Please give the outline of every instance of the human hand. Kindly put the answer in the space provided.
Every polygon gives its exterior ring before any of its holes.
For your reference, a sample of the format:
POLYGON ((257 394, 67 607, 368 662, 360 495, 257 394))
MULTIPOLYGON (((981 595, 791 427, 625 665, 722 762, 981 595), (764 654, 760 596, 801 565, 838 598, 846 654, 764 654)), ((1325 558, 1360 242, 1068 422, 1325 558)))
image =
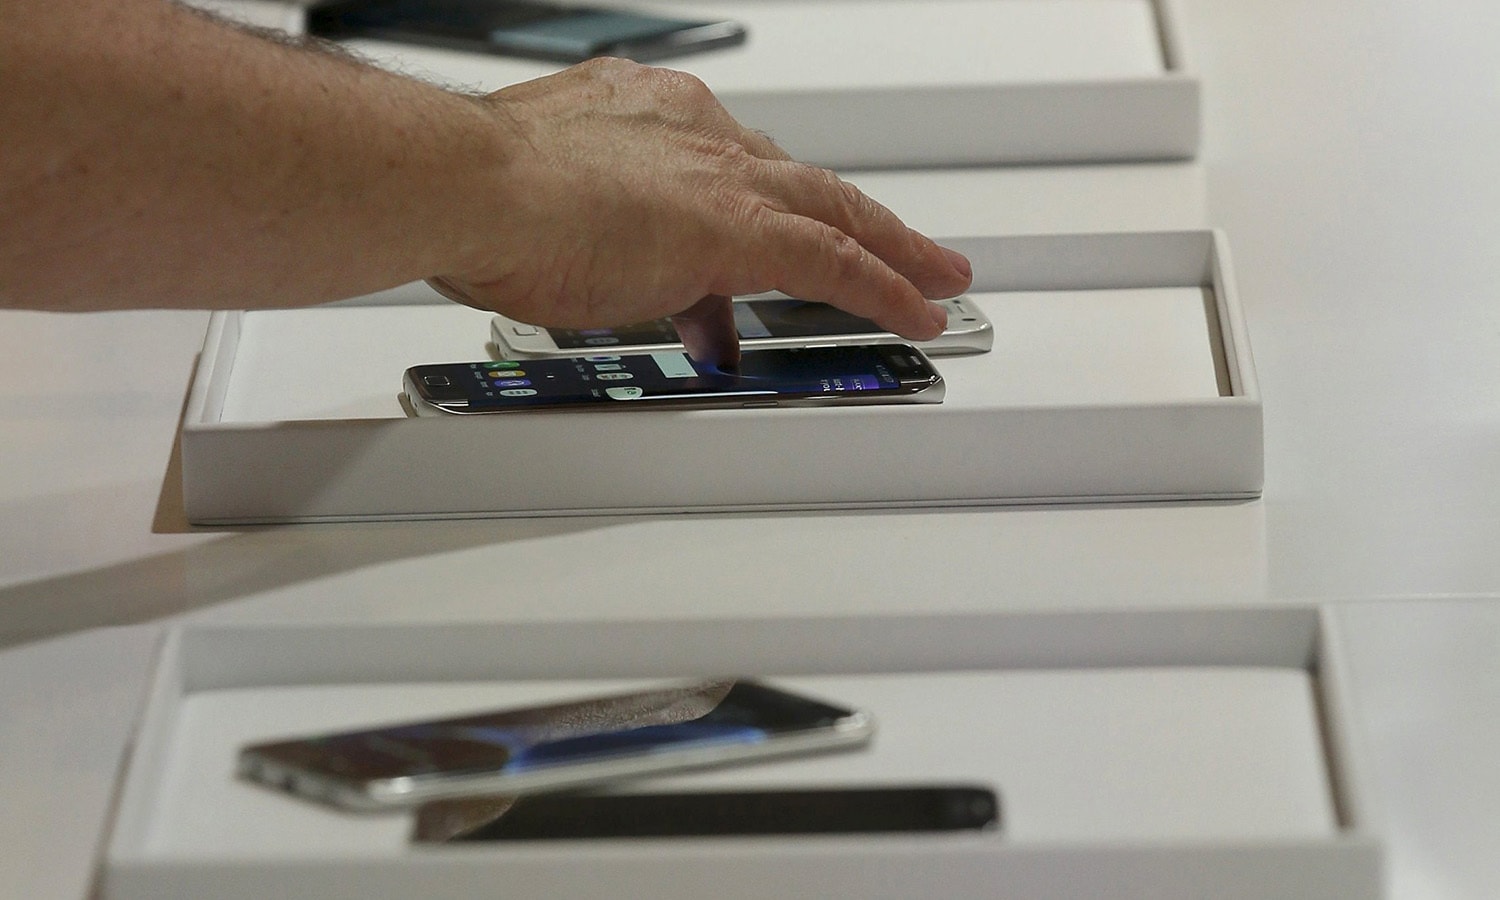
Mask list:
POLYGON ((968 261, 905 226, 894 214, 826 170, 794 162, 769 139, 738 124, 700 81, 683 73, 604 58, 499 91, 482 100, 504 126, 512 149, 494 187, 493 231, 481 239, 465 267, 429 280, 435 288, 453 300, 546 327, 605 327, 671 316, 693 358, 732 365, 739 354, 728 297, 771 290, 830 303, 911 340, 931 340, 945 328, 945 312, 927 299, 953 296, 968 288, 972 278, 968 261))

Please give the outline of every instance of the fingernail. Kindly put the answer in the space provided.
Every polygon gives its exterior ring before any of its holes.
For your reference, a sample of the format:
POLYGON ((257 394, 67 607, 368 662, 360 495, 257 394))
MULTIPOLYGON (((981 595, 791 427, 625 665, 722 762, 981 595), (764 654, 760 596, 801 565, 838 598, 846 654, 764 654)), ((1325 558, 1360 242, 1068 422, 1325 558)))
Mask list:
POLYGON ((940 335, 946 329, 948 322, 948 315, 946 310, 941 306, 935 303, 929 301, 928 304, 929 315, 936 326, 940 335))
POLYGON ((972 279, 973 275, 972 264, 963 254, 945 247, 941 247, 950 262, 958 272, 966 278, 972 279))

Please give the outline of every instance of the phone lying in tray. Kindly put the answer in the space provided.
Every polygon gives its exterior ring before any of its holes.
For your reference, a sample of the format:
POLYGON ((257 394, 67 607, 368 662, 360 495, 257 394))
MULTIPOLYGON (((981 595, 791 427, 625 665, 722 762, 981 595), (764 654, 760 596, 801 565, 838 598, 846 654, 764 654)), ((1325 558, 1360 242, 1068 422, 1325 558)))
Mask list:
MULTIPOLYGON (((871 321, 827 304, 788 298, 736 299, 732 306, 737 333, 744 349, 786 348, 810 345, 854 345, 893 341, 897 338, 871 321)), ((576 329, 542 328, 497 315, 491 321, 491 334, 500 356, 511 359, 560 358, 601 353, 634 354, 683 349, 670 320, 664 319, 614 328, 576 329)), ((941 336, 915 345, 930 357, 988 352, 993 346, 994 327, 976 303, 966 295, 938 302, 947 311, 948 323, 941 336)))
POLYGON ((976 784, 928 784, 918 785, 823 786, 652 793, 555 793, 475 801, 441 801, 418 808, 412 838, 419 843, 768 835, 793 835, 992 830, 999 826, 1000 802, 993 788, 976 784))
POLYGON ((696 362, 680 349, 637 355, 607 353, 574 358, 475 362, 418 366, 407 370, 403 379, 406 396, 417 415, 506 413, 533 410, 692 408, 724 408, 941 402, 945 383, 924 354, 909 345, 893 343, 851 347, 829 346, 745 351, 735 370, 724 370, 696 362))
POLYGON ((242 749, 238 763, 239 777, 303 798, 354 811, 402 810, 428 801, 478 795, 516 795, 595 784, 628 777, 822 751, 856 748, 870 740, 874 726, 870 714, 747 680, 713 680, 543 706, 517 708, 261 743, 242 749))

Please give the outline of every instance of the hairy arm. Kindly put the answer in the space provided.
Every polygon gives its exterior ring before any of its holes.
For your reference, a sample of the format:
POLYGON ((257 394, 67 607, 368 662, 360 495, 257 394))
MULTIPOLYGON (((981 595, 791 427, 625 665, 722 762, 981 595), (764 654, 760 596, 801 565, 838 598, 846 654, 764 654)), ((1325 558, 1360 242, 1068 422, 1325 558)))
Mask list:
POLYGON ((292 306, 355 295, 466 266, 503 187, 508 150, 503 119, 477 102, 316 49, 286 45, 234 28, 163 0, 0 0, 0 238, 0 305, 50 309, 292 306))
POLYGON ((0 306, 52 309, 293 306, 352 296, 424 278, 452 299, 542 325, 604 327, 671 315, 696 356, 731 360, 738 353, 726 297, 775 289, 837 305, 914 340, 936 337, 945 317, 929 299, 958 294, 971 282, 968 261, 930 241, 831 172, 795 162, 766 138, 739 125, 702 83, 682 73, 601 59, 481 97, 458 95, 326 51, 264 39, 162 0, 0 0, 0 272, 0 306))

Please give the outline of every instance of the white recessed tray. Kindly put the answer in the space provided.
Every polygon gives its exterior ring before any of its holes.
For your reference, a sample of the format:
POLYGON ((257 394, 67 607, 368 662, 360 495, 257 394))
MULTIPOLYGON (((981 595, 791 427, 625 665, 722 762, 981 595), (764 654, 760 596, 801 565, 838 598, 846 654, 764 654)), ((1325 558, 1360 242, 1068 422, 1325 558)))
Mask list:
POLYGON ((720 882, 723 897, 908 897, 936 891, 950 897, 1283 898, 1374 900, 1379 894, 1379 847, 1368 831, 1357 734, 1349 719, 1337 637, 1312 609, 1286 608, 1157 612, 555 624, 475 623, 423 626, 202 626, 179 629, 166 641, 108 847, 102 893, 111 900, 188 897, 469 897, 498 885, 523 896, 589 896, 602 884, 625 896, 694 897, 720 882), (999 832, 908 836, 621 841, 580 844, 412 846, 408 817, 342 814, 234 780, 235 753, 246 742, 291 734, 588 695, 629 685, 727 672, 755 674, 873 711, 879 731, 869 751, 659 779, 642 787, 685 789, 802 784, 891 784, 956 780, 991 783, 1002 795, 1005 823, 999 832))
POLYGON ((488 358, 486 315, 442 301, 423 287, 356 303, 309 310, 215 313, 185 413, 182 449, 187 517, 199 523, 623 512, 987 504, 1026 502, 1244 498, 1259 495, 1263 476, 1260 401, 1223 235, 1207 231, 948 239, 975 263, 974 295, 996 324, 995 350, 987 354, 939 359, 949 389, 943 404, 849 408, 599 412, 407 419, 398 400, 401 373, 409 365, 488 358))
MULTIPOLYGON (((632 8, 694 18, 728 18, 747 25, 747 44, 661 62, 699 76, 742 123, 768 133, 796 158, 822 165, 840 167, 1181 158, 1195 156, 1199 138, 1199 82, 1186 66, 1172 0, 670 0, 631 4, 632 8)), ((457 88, 487 92, 558 70, 554 64, 381 41, 355 40, 349 46, 379 64, 457 88)))

